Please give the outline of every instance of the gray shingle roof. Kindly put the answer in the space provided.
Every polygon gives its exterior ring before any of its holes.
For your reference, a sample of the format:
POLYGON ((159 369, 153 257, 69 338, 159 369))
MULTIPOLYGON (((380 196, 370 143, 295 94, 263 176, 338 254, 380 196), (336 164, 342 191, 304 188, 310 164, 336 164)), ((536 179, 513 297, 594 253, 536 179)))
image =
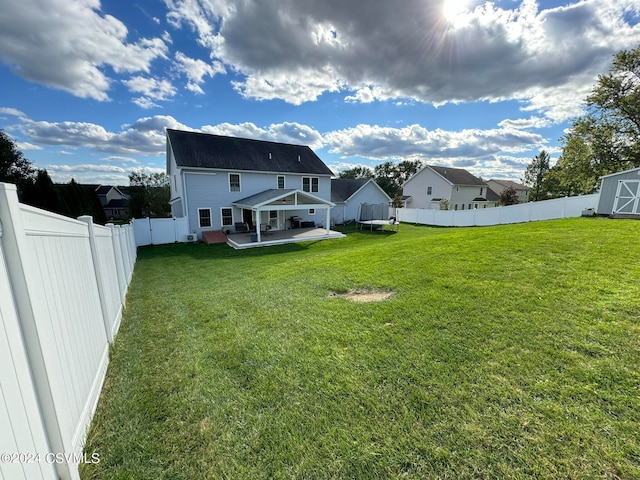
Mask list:
POLYGON ((176 164, 180 167, 211 168, 229 170, 243 170, 326 175, 332 175, 331 171, 313 151, 307 146, 289 144, 216 135, 167 129, 168 145, 174 153, 176 164))
POLYGON ((430 166, 432 169, 455 185, 472 185, 485 186, 486 184, 483 180, 462 169, 438 166, 430 166))
POLYGON ((331 179, 331 201, 335 203, 346 201, 371 179, 331 179))

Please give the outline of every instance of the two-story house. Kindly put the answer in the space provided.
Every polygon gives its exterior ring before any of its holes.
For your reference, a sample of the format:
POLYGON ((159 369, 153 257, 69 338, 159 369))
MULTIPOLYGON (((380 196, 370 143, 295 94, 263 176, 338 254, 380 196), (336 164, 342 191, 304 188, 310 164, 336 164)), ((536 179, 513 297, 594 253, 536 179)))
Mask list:
POLYGON ((403 184, 403 197, 407 208, 441 209, 444 203, 448 203, 448 210, 461 210, 493 207, 497 206, 497 198, 488 198, 489 193, 487 183, 463 169, 438 166, 425 166, 403 184))
POLYGON ((487 183, 490 189, 499 197, 502 192, 509 188, 513 188, 515 190, 519 203, 525 203, 529 201, 529 193, 531 189, 526 186, 510 180, 489 179, 487 183))
POLYGON ((167 172, 170 178, 172 213, 174 217, 188 217, 189 230, 200 238, 203 231, 220 230, 233 234, 239 225, 253 231, 282 230, 307 226, 323 226, 329 229, 330 219, 330 209, 335 205, 331 201, 331 171, 308 146, 297 145, 208 134, 167 129, 167 172))

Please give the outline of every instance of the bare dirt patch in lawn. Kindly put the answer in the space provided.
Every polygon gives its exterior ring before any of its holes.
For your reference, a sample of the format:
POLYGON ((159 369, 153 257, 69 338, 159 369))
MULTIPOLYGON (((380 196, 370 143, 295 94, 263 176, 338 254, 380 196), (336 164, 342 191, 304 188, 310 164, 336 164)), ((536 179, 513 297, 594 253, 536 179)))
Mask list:
POLYGON ((344 292, 331 291, 328 297, 335 298, 343 298, 351 301, 360 302, 377 302, 390 299, 394 293, 392 290, 384 289, 354 289, 344 292))

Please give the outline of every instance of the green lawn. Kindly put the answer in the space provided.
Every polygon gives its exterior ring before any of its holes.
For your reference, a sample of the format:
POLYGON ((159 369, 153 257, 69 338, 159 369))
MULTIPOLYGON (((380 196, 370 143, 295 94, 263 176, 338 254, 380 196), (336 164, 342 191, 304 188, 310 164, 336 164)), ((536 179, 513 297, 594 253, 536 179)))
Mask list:
POLYGON ((83 479, 219 479, 306 478, 310 479, 447 478, 640 478, 640 221, 579 218, 505 226, 451 229, 401 225, 398 233, 357 232, 351 229, 345 239, 235 251, 226 246, 171 245, 140 248, 122 326, 111 352, 111 364, 84 451, 100 453, 100 464, 83 465, 83 479), (356 303, 330 293, 375 288, 394 291, 392 299, 371 303, 356 303))

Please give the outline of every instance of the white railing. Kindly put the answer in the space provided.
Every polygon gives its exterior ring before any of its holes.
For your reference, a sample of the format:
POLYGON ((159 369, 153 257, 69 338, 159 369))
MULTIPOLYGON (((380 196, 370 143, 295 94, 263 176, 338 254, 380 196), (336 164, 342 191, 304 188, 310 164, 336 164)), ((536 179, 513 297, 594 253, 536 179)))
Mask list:
POLYGON ((131 226, 101 226, 93 224, 90 216, 75 220, 19 203, 15 185, 0 183, 0 321, 0 423, 0 453, 14 455, 0 462, 0 479, 79 479, 78 466, 87 429, 96 406, 107 368, 109 346, 119 327, 126 293, 136 258, 136 249, 131 226))
POLYGON ((516 223, 574 217, 579 217, 585 209, 597 207, 599 194, 560 198, 537 202, 531 202, 509 206, 492 208, 451 211, 422 209, 400 208, 396 210, 397 219, 402 222, 439 226, 484 226, 516 223))
POLYGON ((188 219, 185 217, 181 218, 149 218, 133 219, 132 223, 134 231, 136 245, 138 246, 166 244, 187 241, 187 234, 189 234, 188 219))

